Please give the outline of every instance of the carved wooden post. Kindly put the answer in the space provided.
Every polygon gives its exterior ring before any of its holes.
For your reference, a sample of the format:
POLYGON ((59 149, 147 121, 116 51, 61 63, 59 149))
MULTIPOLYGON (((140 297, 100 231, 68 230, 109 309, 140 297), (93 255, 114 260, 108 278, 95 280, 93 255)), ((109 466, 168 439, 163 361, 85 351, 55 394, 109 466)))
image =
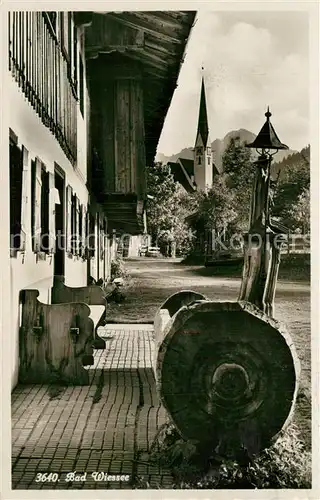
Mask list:
POLYGON ((271 114, 269 108, 265 115, 267 119, 260 132, 253 143, 246 146, 262 151, 256 163, 256 174, 253 189, 250 215, 249 230, 245 237, 243 274, 241 287, 238 300, 245 300, 255 305, 270 316, 274 316, 274 296, 280 260, 281 245, 285 239, 285 234, 270 221, 270 169, 272 158, 270 150, 288 149, 288 146, 281 143, 270 121, 271 114))
POLYGON ((251 302, 264 311, 264 294, 267 271, 267 267, 270 260, 270 247, 267 237, 270 231, 268 224, 268 184, 270 164, 269 158, 265 155, 261 155, 257 163, 255 182, 253 188, 251 207, 249 232, 245 237, 245 253, 242 282, 240 291, 239 300, 245 300, 251 302))

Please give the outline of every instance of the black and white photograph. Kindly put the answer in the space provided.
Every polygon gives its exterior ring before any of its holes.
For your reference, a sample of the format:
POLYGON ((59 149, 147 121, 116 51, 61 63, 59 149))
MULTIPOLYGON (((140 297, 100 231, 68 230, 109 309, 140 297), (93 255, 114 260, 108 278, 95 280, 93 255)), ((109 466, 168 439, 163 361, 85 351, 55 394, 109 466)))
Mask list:
POLYGON ((177 489, 193 497, 200 491, 214 500, 221 490, 230 490, 228 498, 257 498, 253 490, 265 490, 266 498, 280 498, 290 490, 293 498, 316 498, 318 430, 314 418, 317 399, 315 378, 319 364, 317 306, 311 315, 315 267, 311 269, 311 247, 315 252, 319 212, 318 185, 311 172, 319 170, 318 132, 319 66, 319 2, 222 2, 174 4, 132 3, 132 9, 107 2, 58 4, 56 11, 39 4, 4 2, 1 7, 2 127, 1 207, 2 413, 2 498, 43 498, 47 494, 35 490, 55 490, 50 498, 73 498, 71 490, 100 499, 134 490, 150 490, 160 498, 173 498, 177 489))

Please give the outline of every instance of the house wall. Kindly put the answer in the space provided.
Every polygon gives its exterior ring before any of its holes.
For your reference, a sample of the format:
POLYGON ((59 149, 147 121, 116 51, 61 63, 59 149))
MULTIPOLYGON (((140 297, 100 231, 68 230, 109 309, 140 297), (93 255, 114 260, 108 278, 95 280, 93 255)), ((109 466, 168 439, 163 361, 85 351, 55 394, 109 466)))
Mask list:
MULTIPOLYGON (((24 255, 20 251, 16 257, 11 257, 9 262, 10 276, 10 320, 11 332, 8 337, 11 343, 11 381, 12 389, 17 384, 18 378, 19 356, 19 292, 23 289, 39 289, 39 300, 45 303, 50 303, 50 295, 53 282, 53 256, 44 255, 43 260, 32 251, 31 240, 31 161, 38 157, 45 165, 48 171, 53 173, 55 162, 64 171, 66 186, 70 184, 82 204, 88 205, 88 194, 86 186, 86 168, 87 156, 86 99, 84 99, 84 118, 81 113, 78 104, 77 117, 78 146, 77 159, 77 166, 73 167, 65 155, 56 139, 47 127, 43 125, 39 117, 27 100, 9 71, 5 76, 6 98, 10 104, 9 109, 9 126, 18 138, 18 146, 26 148, 27 152, 25 156, 24 176, 26 176, 27 196, 22 202, 25 210, 26 232, 26 247, 24 255)), ((74 256, 70 257, 66 256, 65 261, 65 284, 72 287, 87 285, 87 263, 80 258, 74 256)), ((9 148, 9 130, 8 130, 5 147, 9 148)), ((8 234, 9 228, 7 223, 4 231, 8 234)))
POLYGON ((139 251, 141 246, 150 246, 151 244, 151 237, 148 235, 132 235, 134 236, 130 236, 129 246, 128 257, 138 257, 139 255, 139 251))

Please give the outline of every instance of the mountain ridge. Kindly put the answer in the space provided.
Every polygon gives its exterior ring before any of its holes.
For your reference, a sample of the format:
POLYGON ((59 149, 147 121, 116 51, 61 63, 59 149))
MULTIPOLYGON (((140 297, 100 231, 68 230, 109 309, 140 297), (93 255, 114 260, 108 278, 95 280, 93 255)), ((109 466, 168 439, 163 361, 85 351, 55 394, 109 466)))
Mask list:
MULTIPOLYGON (((245 129, 239 128, 241 129, 229 131, 223 139, 216 138, 211 144, 213 155, 213 160, 217 168, 221 172, 222 170, 222 157, 224 152, 228 146, 231 138, 239 138, 240 141, 250 143, 256 138, 256 135, 245 129)), ((184 158, 193 160, 194 155, 192 146, 187 148, 183 148, 179 153, 172 154, 171 156, 167 156, 160 152, 156 156, 156 160, 164 164, 171 162, 176 162, 178 158, 184 158)), ((278 163, 279 163, 290 155, 299 152, 295 150, 287 149, 289 150, 279 150, 274 159, 278 163)), ((254 157, 256 154, 253 150, 254 157)))

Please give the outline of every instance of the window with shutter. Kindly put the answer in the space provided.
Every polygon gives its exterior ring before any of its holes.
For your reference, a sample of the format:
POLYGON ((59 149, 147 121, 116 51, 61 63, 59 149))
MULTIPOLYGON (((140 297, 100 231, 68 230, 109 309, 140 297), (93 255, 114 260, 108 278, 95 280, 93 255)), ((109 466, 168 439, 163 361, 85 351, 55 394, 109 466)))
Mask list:
POLYGON ((28 151, 23 145, 22 148, 23 173, 22 184, 22 195, 21 218, 21 237, 20 246, 21 250, 25 250, 26 246, 27 224, 27 216, 28 218, 27 212, 29 208, 29 198, 30 200, 29 193, 29 160, 28 162, 29 155, 28 151))
POLYGON ((89 251, 89 257, 94 257, 95 255, 95 247, 96 243, 95 239, 95 217, 91 214, 89 214, 89 233, 88 237, 89 251))
POLYGON ((80 208, 80 231, 79 229, 80 235, 80 256, 84 259, 86 258, 87 238, 88 231, 87 228, 87 214, 86 207, 83 203, 80 208))
POLYGON ((33 231, 34 237, 33 242, 34 240, 34 252, 41 252, 41 206, 42 184, 42 164, 40 160, 36 157, 35 164, 35 173, 34 196, 34 226, 33 231))
POLYGON ((55 207, 57 199, 57 194, 55 186, 55 176, 53 172, 49 172, 49 253, 51 254, 55 252, 56 235, 55 220, 56 217, 55 212, 55 207))
POLYGON ((49 253, 49 174, 46 170, 45 166, 42 163, 41 174, 41 182, 42 180, 41 189, 41 233, 40 248, 42 252, 49 253))
POLYGON ((88 206, 86 207, 85 224, 85 254, 86 258, 88 258, 90 257, 89 252, 89 238, 90 230, 89 226, 90 222, 89 215, 88 206))
POLYGON ((79 199, 75 196, 75 233, 76 237, 75 246, 75 253, 78 257, 80 254, 80 203, 79 199))
POLYGON ((31 162, 31 232, 32 246, 32 250, 35 251, 34 238, 35 240, 35 197, 36 175, 36 163, 33 159, 31 162))
POLYGON ((17 250, 21 249, 21 226, 22 204, 22 191, 23 169, 23 157, 21 149, 10 139, 10 151, 9 153, 10 169, 10 249, 17 250))
POLYGON ((76 256, 76 247, 77 243, 76 230, 76 215, 77 217, 76 208, 76 195, 74 194, 72 195, 71 210, 71 253, 76 256))
POLYGON ((83 205, 81 205, 83 204, 79 205, 79 224, 78 228, 79 242, 79 255, 82 256, 83 254, 83 205))
POLYGON ((99 248, 100 260, 103 260, 104 256, 104 236, 103 219, 102 221, 100 216, 99 225, 99 248))
POLYGON ((72 231, 72 187, 68 185, 66 191, 66 209, 67 213, 66 222, 67 222, 66 227, 66 250, 68 254, 70 254, 72 249, 71 241, 72 231))

